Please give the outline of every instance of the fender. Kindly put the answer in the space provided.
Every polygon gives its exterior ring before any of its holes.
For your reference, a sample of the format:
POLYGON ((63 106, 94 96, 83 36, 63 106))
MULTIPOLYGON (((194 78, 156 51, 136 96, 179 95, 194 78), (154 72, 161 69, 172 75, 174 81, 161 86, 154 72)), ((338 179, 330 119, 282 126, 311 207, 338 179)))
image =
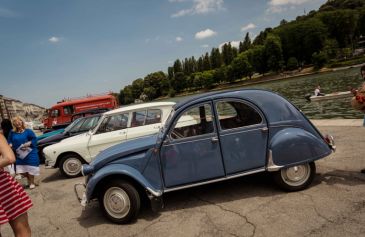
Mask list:
POLYGON ((331 152, 331 150, 324 140, 310 133, 303 129, 299 128, 285 128, 274 135, 269 144, 270 154, 268 165, 268 170, 270 170, 270 166, 274 166, 279 167, 288 166, 312 161, 328 156, 331 152))
POLYGON ((95 175, 91 177, 87 183, 86 190, 86 197, 88 202, 92 199, 95 188, 100 181, 109 176, 116 175, 123 175, 127 176, 136 181, 142 186, 150 192, 154 197, 158 197, 162 196, 162 191, 155 188, 149 183, 139 171, 130 166, 122 164, 111 164, 100 169, 95 175))

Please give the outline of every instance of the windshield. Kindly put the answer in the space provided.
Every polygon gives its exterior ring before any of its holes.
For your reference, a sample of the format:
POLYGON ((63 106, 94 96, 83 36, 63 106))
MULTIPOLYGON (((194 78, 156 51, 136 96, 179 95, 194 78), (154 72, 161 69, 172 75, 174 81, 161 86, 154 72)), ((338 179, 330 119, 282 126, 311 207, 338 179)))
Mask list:
POLYGON ((71 131, 73 127, 74 127, 78 124, 80 123, 81 119, 82 118, 77 118, 79 119, 74 120, 71 124, 66 127, 64 132, 66 133, 67 132, 71 131))

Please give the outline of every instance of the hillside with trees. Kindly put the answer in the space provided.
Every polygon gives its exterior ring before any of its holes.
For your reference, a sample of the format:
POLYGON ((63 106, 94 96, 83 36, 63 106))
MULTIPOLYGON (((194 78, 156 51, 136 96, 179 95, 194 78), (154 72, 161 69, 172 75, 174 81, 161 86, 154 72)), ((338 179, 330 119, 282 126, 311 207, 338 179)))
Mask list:
POLYGON ((352 60, 355 62, 364 60, 364 51, 365 35, 365 0, 329 0, 316 11, 311 11, 305 15, 299 16, 294 20, 289 22, 283 19, 278 27, 265 29, 253 40, 246 34, 244 38, 240 43, 238 48, 233 47, 230 43, 225 44, 220 48, 214 48, 197 58, 193 57, 175 60, 172 66, 167 68, 167 73, 161 71, 151 73, 144 77, 135 80, 129 85, 120 90, 118 97, 121 105, 133 103, 136 99, 151 100, 161 97, 173 97, 178 94, 203 90, 208 90, 223 84, 230 83, 240 80, 250 80, 253 75, 262 75, 294 70, 299 70, 308 65, 312 65, 317 69, 325 66, 341 66, 344 61, 352 60))

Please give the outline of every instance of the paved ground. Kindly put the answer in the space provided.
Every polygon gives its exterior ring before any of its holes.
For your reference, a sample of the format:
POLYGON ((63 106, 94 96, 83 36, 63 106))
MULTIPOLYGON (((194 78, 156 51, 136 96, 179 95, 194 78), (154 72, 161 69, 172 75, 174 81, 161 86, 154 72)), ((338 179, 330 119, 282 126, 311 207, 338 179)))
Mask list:
MULTIPOLYGON (((365 128, 359 127, 360 120, 353 126, 322 126, 318 128, 324 133, 331 133, 335 137, 337 144, 337 152, 329 157, 317 162, 317 173, 313 185, 308 189, 300 192, 286 193, 279 190, 270 180, 270 175, 264 174, 244 177, 236 180, 171 193, 165 197, 166 208, 158 214, 146 209, 142 210, 139 219, 130 225, 118 225, 108 222, 102 215, 97 203, 83 211, 76 199, 73 192, 73 183, 82 182, 83 178, 71 179, 63 179, 57 170, 43 170, 40 185, 37 189, 28 191, 35 205, 29 213, 32 230, 35 237, 96 236, 251 236, 365 236, 365 174, 361 174, 359 170, 365 167, 364 146, 365 142, 365 128)), ((10 228, 7 224, 2 230, 3 237, 12 236, 10 228)))

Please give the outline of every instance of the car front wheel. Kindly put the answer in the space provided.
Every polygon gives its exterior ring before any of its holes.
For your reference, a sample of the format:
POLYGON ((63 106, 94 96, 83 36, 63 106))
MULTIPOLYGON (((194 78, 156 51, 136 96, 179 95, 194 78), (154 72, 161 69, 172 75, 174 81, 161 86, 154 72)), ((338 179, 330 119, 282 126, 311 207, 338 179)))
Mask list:
POLYGON ((81 173, 82 162, 81 159, 78 155, 74 154, 69 154, 67 155, 66 155, 61 158, 59 167, 61 174, 69 178, 73 178, 79 176, 81 173))
POLYGON ((280 170, 274 173, 274 179, 278 186, 283 189, 287 191, 297 191, 302 190, 308 187, 312 182, 314 178, 316 171, 316 167, 314 162, 310 162, 312 163, 307 163, 299 165, 283 168, 280 170))
POLYGON ((138 214, 140 207, 141 203, 139 193, 132 184, 123 180, 114 180, 105 186, 98 199, 101 206, 104 214, 107 218, 113 222, 120 224, 129 222, 133 220, 138 214))

